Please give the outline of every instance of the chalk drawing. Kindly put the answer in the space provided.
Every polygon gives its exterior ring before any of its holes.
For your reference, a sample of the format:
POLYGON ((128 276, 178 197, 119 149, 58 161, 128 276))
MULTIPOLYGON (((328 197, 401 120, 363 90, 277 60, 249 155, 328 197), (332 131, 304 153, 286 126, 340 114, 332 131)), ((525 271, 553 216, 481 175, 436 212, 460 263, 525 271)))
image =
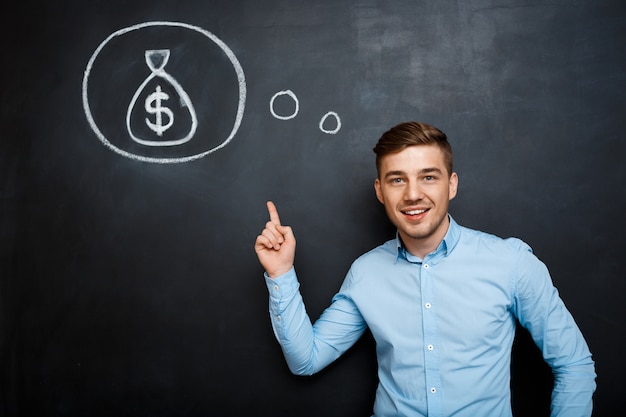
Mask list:
MULTIPOLYGON (((170 50, 146 50, 145 55, 146 63, 152 72, 143 82, 136 91, 129 105, 126 118, 126 125, 129 134, 134 141, 147 146, 172 146, 185 143, 191 139, 196 132, 197 122, 196 112, 188 95, 176 79, 164 70, 170 56, 170 50), (182 107, 187 108, 191 118, 191 126, 186 136, 173 140, 155 140, 140 138, 134 134, 131 124, 131 115, 138 99, 152 80, 158 77, 174 87, 182 107)), ((162 91, 161 85, 157 85, 154 92, 148 95, 144 101, 144 107, 147 113, 152 114, 156 117, 154 123, 150 118, 145 118, 145 123, 158 137, 162 137, 164 132, 171 128, 175 120, 173 110, 163 105, 163 101, 169 100, 170 96, 162 91)))
POLYGON ((299 103, 298 99, 294 93, 290 90, 284 90, 280 91, 273 96, 270 101, 270 111, 273 116, 278 119, 283 120, 287 120, 295 118, 299 111, 299 103), (277 114, 274 110, 274 101, 279 97, 285 95, 291 97, 295 103, 295 107, 294 111, 291 115, 283 116, 277 114))
MULTIPOLYGON (((243 69, 231 49, 220 39, 210 32, 199 27, 180 22, 162 21, 154 21, 141 23, 118 30, 107 37, 96 49, 89 60, 83 76, 82 91, 82 98, 85 114, 90 126, 102 143, 114 152, 129 158, 146 162, 157 163, 178 163, 196 160, 221 149, 231 142, 240 127, 244 112, 247 88, 243 69), (190 156, 170 158, 160 158, 148 157, 131 153, 116 146, 107 139, 95 122, 89 103, 88 91, 90 74, 95 61, 105 46, 114 39, 128 33, 150 27, 175 27, 182 28, 197 32, 206 37, 220 48, 228 58, 236 74, 239 90, 239 97, 235 119, 231 130, 227 137, 219 145, 207 150, 190 156)), ((169 79, 165 71, 160 72, 166 64, 164 62, 160 69, 149 67, 153 71, 151 76, 159 76, 167 80, 175 87, 178 83, 173 78, 169 79)), ((152 97, 153 101, 149 103, 151 109, 156 109, 156 101, 166 99, 155 89, 156 95, 152 97)), ((177 142, 191 139, 193 132, 177 142)), ((191 100, 187 100, 187 105, 191 113, 196 114, 191 111, 191 100)), ((193 118, 196 122, 192 122, 194 133, 197 119, 193 118)), ((187 94, 180 94, 181 88, 179 92, 180 96, 188 99, 187 94)), ((167 116, 167 112, 162 112, 160 117, 167 116)), ((150 142, 143 145, 154 146, 150 142)), ((132 139, 137 142, 137 138, 132 138, 132 133, 130 133, 132 139)), ((163 128, 162 124, 157 130, 163 128)), ((159 123, 151 122, 157 125, 159 123)))
POLYGON ((334 134, 338 133, 341 128, 341 121, 337 113, 332 111, 330 111, 323 116, 319 124, 319 129, 324 133, 330 134, 334 134), (331 116, 335 118, 336 122, 336 126, 335 129, 329 130, 324 128, 324 123, 326 122, 327 118, 331 116))
MULTIPOLYGON (((270 111, 273 116, 278 119, 283 120, 289 120, 295 118, 299 111, 299 102, 297 96, 290 90, 282 90, 273 95, 270 101, 270 111), (274 107, 274 103, 276 99, 281 96, 289 96, 293 100, 295 104, 295 108, 293 113, 289 115, 279 115, 275 112, 274 107)), ((334 111, 330 111, 324 115, 320 121, 319 125, 319 129, 324 133, 329 134, 334 134, 338 133, 341 128, 341 120, 338 114, 334 111), (336 122, 336 127, 333 129, 325 129, 324 124, 329 117, 333 117, 336 122)))

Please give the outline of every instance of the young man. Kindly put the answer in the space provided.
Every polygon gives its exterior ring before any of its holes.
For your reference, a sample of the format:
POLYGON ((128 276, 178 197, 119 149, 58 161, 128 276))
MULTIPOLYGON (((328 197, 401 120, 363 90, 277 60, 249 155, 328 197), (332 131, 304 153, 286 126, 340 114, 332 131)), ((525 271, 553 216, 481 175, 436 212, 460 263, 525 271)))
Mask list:
POLYGON ((511 416, 510 391, 510 360, 517 319, 528 330, 553 371, 555 382, 552 397, 552 416, 591 416, 596 374, 590 352, 574 320, 559 297, 546 268, 532 253, 528 245, 515 238, 505 239, 459 226, 448 213, 449 202, 457 193, 458 177, 453 171, 452 151, 445 134, 435 127, 423 123, 411 122, 398 125, 383 134, 375 148, 378 177, 375 181, 376 194, 397 230, 396 238, 359 257, 352 265, 343 284, 330 305, 313 325, 306 314, 294 268, 295 239, 290 227, 281 225, 276 206, 268 201, 270 220, 256 240, 255 249, 260 262, 266 271, 272 325, 289 367, 294 374, 309 375, 322 369, 343 354, 369 327, 376 342, 379 381, 374 408, 374 416, 511 416))

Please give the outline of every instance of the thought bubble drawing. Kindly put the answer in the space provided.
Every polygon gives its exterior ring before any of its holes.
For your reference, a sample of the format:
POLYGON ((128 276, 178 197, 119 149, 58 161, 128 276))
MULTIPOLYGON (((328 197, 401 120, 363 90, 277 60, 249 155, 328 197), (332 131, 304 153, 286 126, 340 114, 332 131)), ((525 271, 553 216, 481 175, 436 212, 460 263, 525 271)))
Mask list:
MULTIPOLYGON (((246 103, 247 88, 243 68, 230 48, 216 36, 207 30, 181 22, 156 21, 137 24, 116 31, 100 43, 90 58, 84 72, 82 87, 82 102, 87 121, 99 140, 109 149, 125 157, 150 163, 177 163, 196 160, 223 148, 232 141, 241 125, 246 103)), ((300 113, 300 102, 293 90, 281 90, 272 96, 269 104, 270 112, 274 118, 285 121, 293 119, 300 113), (285 110, 283 98, 293 101, 293 110, 285 110), (281 101, 280 111, 275 110, 277 100, 281 101)), ((318 127, 322 133, 335 135, 342 129, 342 122, 337 112, 329 111, 321 117, 318 127)))

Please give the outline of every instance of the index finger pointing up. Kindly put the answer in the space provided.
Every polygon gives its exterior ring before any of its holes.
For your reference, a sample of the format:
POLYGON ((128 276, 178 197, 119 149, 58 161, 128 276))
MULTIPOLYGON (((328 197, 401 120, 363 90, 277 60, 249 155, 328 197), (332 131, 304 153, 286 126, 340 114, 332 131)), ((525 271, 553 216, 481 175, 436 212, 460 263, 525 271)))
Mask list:
POLYGON ((269 213, 270 219, 270 221, 278 225, 281 225, 279 215, 276 207, 272 201, 268 201, 267 204, 267 208, 269 213))

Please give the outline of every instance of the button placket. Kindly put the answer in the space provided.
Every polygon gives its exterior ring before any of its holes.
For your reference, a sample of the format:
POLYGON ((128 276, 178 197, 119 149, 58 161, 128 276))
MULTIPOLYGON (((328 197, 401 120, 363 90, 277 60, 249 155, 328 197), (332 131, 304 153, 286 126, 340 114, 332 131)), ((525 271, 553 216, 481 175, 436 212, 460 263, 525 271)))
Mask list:
POLYGON ((436 310, 434 304, 435 288, 437 281, 435 272, 436 266, 428 262, 431 258, 422 264, 421 273, 422 306, 424 333, 423 337, 426 342, 424 346, 424 352, 426 380, 426 388, 429 409, 437 410, 441 410, 441 394, 439 390, 441 386, 441 371, 439 354, 435 346, 438 342, 438 332, 436 314, 436 310))

